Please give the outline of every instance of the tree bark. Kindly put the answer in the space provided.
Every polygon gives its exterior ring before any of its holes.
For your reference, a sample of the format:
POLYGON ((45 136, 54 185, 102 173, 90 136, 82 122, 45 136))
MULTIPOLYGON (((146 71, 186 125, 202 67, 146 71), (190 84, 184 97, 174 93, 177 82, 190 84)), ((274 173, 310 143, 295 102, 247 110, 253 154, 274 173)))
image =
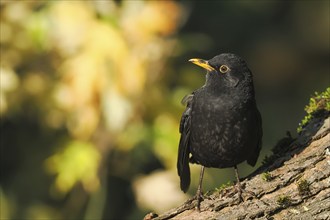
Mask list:
POLYGON ((195 209, 196 201, 190 203, 186 203, 159 216, 152 214, 147 215, 144 219, 153 219, 157 220, 172 219, 184 220, 217 219, 225 220, 232 219, 330 219, 330 122, 329 111, 323 117, 313 118, 296 139, 289 138, 285 138, 277 144, 273 151, 275 155, 270 158, 268 162, 242 181, 243 186, 247 192, 252 192, 255 196, 244 193, 243 195, 249 198, 240 204, 234 189, 234 185, 223 190, 215 192, 204 199, 201 204, 201 213, 195 209))

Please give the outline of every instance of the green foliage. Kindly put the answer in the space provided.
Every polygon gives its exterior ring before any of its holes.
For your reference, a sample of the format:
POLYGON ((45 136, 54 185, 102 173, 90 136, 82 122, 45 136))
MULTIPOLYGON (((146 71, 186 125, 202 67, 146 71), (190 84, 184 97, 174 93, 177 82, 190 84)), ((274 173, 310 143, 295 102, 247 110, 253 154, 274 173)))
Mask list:
POLYGON ((262 173, 261 177, 263 180, 268 182, 272 180, 273 178, 270 172, 266 172, 262 173))
POLYGON ((325 91, 321 93, 317 92, 310 98, 309 103, 305 108, 305 110, 307 114, 302 120, 297 129, 297 131, 299 134, 302 130, 314 116, 317 112, 322 111, 320 110, 330 111, 330 87, 328 87, 325 91))
POLYGON ((56 177, 54 185, 57 192, 64 195, 70 191, 78 182, 81 182, 84 187, 85 191, 92 191, 96 189, 99 185, 99 180, 97 176, 97 172, 101 157, 101 156, 93 144, 88 142, 78 141, 71 141, 66 144, 64 148, 60 150, 45 161, 45 165, 48 172, 56 175, 56 177))
POLYGON ((229 187, 233 185, 234 184, 230 181, 227 182, 222 184, 218 187, 214 189, 216 189, 216 191, 222 192, 220 191, 224 190, 229 187))
POLYGON ((277 202, 280 206, 285 207, 289 206, 290 205, 292 201, 290 196, 282 195, 278 197, 277 202))
POLYGON ((309 185, 310 185, 308 181, 304 179, 302 179, 297 182, 297 187, 300 195, 302 196, 306 195, 310 193, 309 185))

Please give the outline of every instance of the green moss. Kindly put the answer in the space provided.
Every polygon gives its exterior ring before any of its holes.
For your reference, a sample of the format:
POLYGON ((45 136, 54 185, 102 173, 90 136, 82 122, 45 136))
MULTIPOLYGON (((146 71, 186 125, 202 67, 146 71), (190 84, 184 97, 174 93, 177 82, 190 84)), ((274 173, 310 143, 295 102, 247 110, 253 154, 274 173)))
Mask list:
POLYGON ((229 182, 220 185, 220 187, 216 188, 216 191, 221 191, 227 188, 228 187, 232 186, 233 185, 231 181, 227 181, 229 182))
POLYGON ((314 116, 316 113, 323 110, 324 111, 330 111, 330 87, 328 87, 325 91, 321 93, 315 92, 314 96, 311 97, 309 101, 309 103, 305 108, 305 110, 307 114, 299 124, 297 131, 299 134, 302 130, 314 116))
POLYGON ((289 206, 290 205, 292 201, 290 197, 291 196, 282 195, 278 197, 277 202, 280 206, 285 207, 289 206))
POLYGON ((302 179, 297 182, 297 186, 299 193, 301 196, 308 195, 310 192, 309 185, 310 185, 308 181, 304 179, 302 179))
POLYGON ((264 172, 266 173, 262 173, 261 177, 263 180, 268 182, 272 180, 273 178, 270 172, 264 172))

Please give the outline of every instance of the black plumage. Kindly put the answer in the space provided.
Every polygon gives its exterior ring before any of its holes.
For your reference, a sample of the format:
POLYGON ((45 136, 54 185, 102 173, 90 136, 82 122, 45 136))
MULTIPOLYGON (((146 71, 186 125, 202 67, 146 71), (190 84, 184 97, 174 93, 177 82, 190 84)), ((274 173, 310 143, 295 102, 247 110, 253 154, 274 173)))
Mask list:
POLYGON ((201 198, 201 185, 204 171, 204 167, 224 168, 231 167, 235 168, 239 193, 239 198, 241 199, 241 188, 237 171, 237 164, 245 161, 253 167, 256 162, 261 148, 262 128, 261 117, 256 105, 252 74, 244 60, 238 56, 234 54, 225 53, 217 56, 207 61, 200 59, 194 59, 188 60, 206 69, 207 69, 206 80, 205 85, 184 98, 182 102, 186 104, 186 108, 182 116, 180 124, 180 130, 181 136, 179 144, 177 167, 178 174, 180 177, 180 187, 185 193, 188 189, 190 184, 190 173, 189 162, 200 164, 202 168, 199 187, 196 194, 198 201, 198 210, 201 198))

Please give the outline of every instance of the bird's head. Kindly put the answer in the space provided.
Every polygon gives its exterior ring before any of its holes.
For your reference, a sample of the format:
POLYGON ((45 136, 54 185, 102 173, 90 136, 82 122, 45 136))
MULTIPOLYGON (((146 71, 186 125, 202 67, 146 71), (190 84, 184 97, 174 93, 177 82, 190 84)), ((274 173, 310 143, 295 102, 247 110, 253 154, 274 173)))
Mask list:
POLYGON ((189 60, 191 62, 207 70, 207 80, 206 84, 220 84, 232 87, 237 85, 241 81, 248 79, 249 82, 252 78, 250 70, 249 70, 245 61, 237 55, 229 53, 225 53, 218 55, 209 60, 198 59, 194 58, 189 60))

